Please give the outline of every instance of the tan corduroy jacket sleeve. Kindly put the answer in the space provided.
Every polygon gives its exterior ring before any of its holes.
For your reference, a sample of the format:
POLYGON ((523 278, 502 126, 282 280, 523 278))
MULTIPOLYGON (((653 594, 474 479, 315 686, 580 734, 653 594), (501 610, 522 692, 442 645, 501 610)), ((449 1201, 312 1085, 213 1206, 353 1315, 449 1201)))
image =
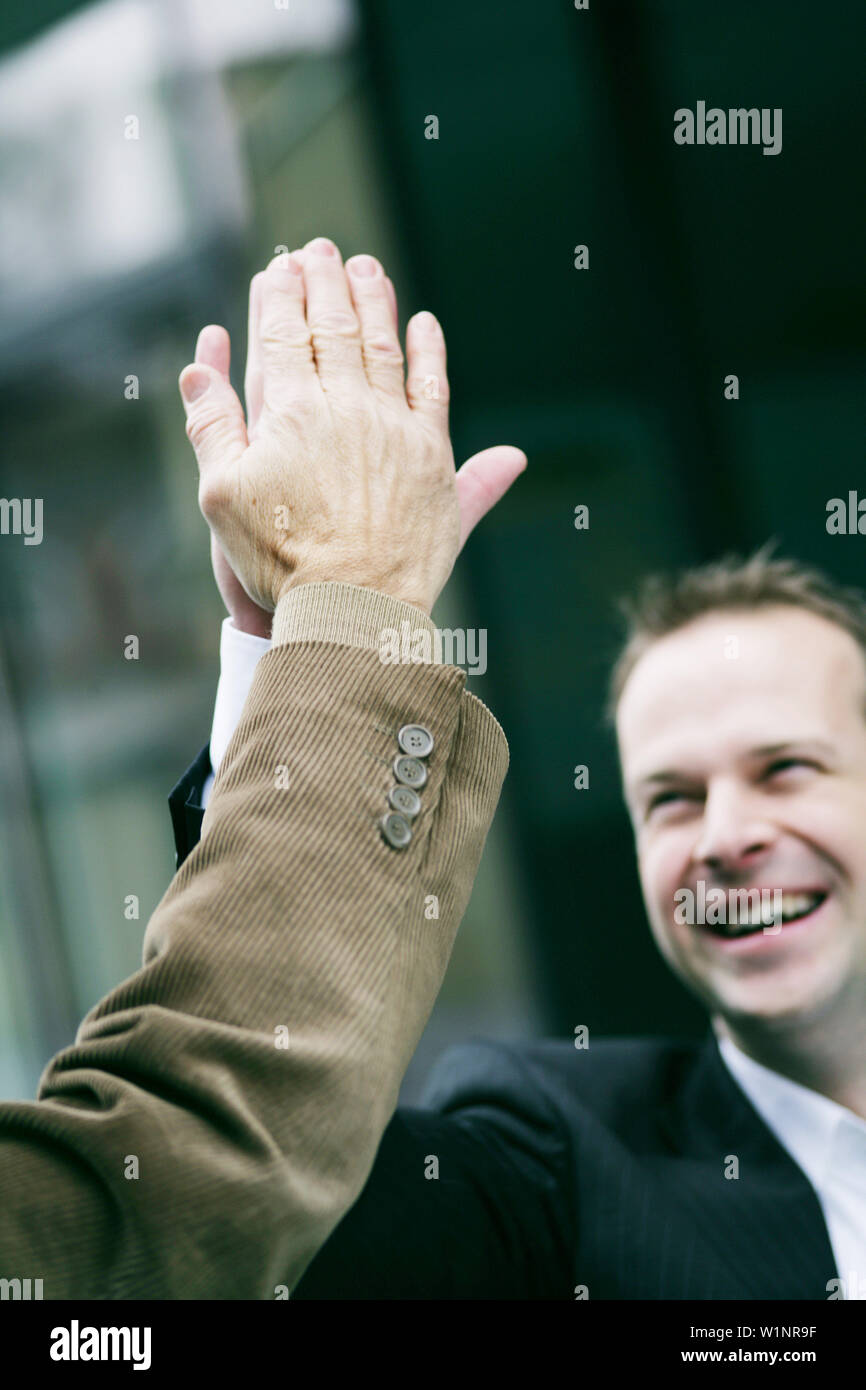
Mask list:
POLYGON ((0 1104, 0 1278, 42 1280, 44 1298, 273 1298, 279 1285, 292 1285, 359 1194, 396 1103, 399 1084, 434 1002, 469 895, 507 765, 507 744, 495 719, 465 688, 464 672, 439 663, 382 663, 377 637, 390 628, 420 656, 434 628, 421 612, 378 594, 344 585, 309 585, 290 591, 275 614, 274 647, 260 662, 244 714, 219 772, 197 846, 171 884, 145 931, 143 968, 88 1013, 73 1045, 56 1056, 44 1071, 36 1102, 0 1104), (381 833, 400 726, 423 724, 435 738, 411 842, 394 850, 381 833))

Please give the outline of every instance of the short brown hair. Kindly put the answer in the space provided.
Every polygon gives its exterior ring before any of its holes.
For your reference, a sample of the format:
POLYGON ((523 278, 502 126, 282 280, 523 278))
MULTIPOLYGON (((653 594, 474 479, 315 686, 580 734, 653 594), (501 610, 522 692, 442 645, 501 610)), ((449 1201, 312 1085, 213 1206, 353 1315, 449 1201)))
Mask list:
POLYGON ((612 721, 627 679, 640 657, 654 642, 702 616, 717 611, 748 610, 781 605, 802 608, 834 623, 855 638, 866 661, 866 594, 857 589, 841 586, 818 569, 808 567, 793 559, 770 558, 774 543, 770 543, 748 558, 735 555, 670 576, 654 575, 644 580, 634 596, 621 601, 620 607, 628 625, 625 640, 611 674, 607 712, 612 721))

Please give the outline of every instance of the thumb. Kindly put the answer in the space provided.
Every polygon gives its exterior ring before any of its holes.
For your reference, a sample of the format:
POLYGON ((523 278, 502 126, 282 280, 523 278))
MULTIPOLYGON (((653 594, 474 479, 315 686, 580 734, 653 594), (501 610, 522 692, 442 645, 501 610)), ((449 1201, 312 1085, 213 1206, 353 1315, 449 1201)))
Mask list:
POLYGON ((457 472, 456 483, 460 509, 460 550, 476 524, 501 498, 527 465, 526 455, 516 447, 502 445, 488 448, 470 457, 457 472))
POLYGON ((248 445, 244 414, 239 399, 226 378, 215 368, 196 363, 187 366, 180 375, 179 386, 187 420, 186 431, 193 447, 201 474, 237 461, 248 445))

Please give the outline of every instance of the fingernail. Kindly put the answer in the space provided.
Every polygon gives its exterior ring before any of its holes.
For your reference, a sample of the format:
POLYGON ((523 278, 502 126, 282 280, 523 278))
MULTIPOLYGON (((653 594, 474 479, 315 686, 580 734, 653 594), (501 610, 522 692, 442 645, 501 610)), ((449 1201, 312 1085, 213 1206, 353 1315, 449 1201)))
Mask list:
POLYGON ((433 314, 428 311, 421 311, 415 317, 415 324, 421 332, 432 335, 437 334, 441 331, 438 321, 433 314))
POLYGON ((310 251, 318 255, 334 256, 338 254, 337 248, 335 244, 326 238, 316 238, 306 244, 305 249, 310 251))
POLYGON ((372 277, 378 274, 380 267, 379 262, 371 256, 362 254, 350 258, 346 263, 346 268, 354 275, 362 277, 372 277))
POLYGON ((209 389, 210 379, 207 374, 199 372, 192 372, 181 379, 180 386, 182 397, 188 403, 192 403, 201 397, 209 389))

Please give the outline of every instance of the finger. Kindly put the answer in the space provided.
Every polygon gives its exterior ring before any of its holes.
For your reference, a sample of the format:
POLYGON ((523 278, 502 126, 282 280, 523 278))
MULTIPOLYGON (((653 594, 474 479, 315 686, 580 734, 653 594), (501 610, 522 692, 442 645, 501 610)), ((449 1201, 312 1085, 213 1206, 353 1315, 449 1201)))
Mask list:
POLYGON ((213 472, 237 461, 247 446, 246 428, 241 403, 227 379, 215 367, 196 363, 187 366, 180 375, 179 385, 187 419, 187 434, 193 446, 200 472, 203 476, 209 471, 213 472))
POLYGON ((368 382, 376 394, 405 407, 406 403, 403 356, 395 325, 393 309, 382 267, 375 258, 365 255, 351 257, 346 263, 349 287, 360 326, 363 362, 368 382))
POLYGON ((346 386, 367 389, 362 354, 360 328, 339 251, 334 243, 325 238, 317 238, 305 245, 303 261, 306 295, 307 320, 312 337, 316 366, 320 382, 325 391, 345 390, 346 386))
POLYGON ((395 330, 399 332, 398 306, 395 288, 390 277, 386 277, 386 285, 392 310, 393 322, 395 330))
POLYGON ((476 454, 466 461, 456 473, 456 485, 460 510, 460 550, 476 524, 500 499, 527 465, 526 455, 516 447, 503 445, 489 448, 476 454))
POLYGON ((214 368, 228 380, 230 368, 230 338, 226 329, 219 325, 208 325, 200 331, 197 340, 194 359, 196 363, 214 368))
POLYGON ((428 416, 447 431, 449 391, 446 367, 446 355, 444 335, 435 317, 425 310, 409 319, 406 336, 408 368, 406 386, 407 399, 413 411, 428 416))
POLYGON ((299 394, 314 387, 318 389, 311 336, 305 313, 305 290, 303 269, 299 259, 283 254, 273 259, 262 276, 258 290, 258 349, 261 364, 263 405, 279 413, 290 406, 299 394))
POLYGON ((252 439, 256 431, 263 404, 263 373, 260 331, 261 289, 264 272, 260 272, 252 277, 250 284, 248 311, 247 357, 244 384, 244 393, 246 405, 248 438, 252 439))

